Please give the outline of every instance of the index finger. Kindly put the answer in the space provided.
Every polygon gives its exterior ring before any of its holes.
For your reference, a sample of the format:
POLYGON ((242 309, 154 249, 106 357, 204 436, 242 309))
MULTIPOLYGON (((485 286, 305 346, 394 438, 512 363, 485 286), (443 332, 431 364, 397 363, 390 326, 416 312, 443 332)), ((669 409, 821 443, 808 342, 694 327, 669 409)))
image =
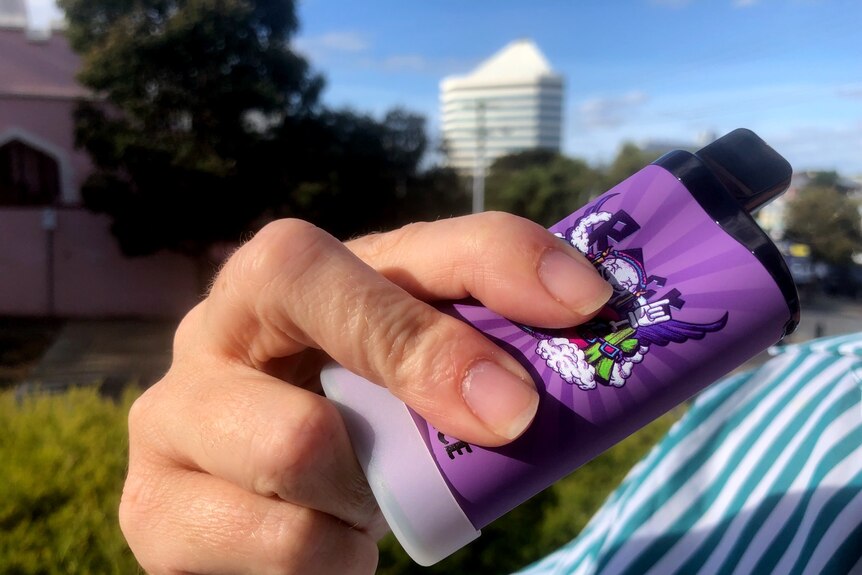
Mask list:
POLYGON ((416 299, 369 267, 337 240, 308 223, 295 220, 284 220, 269 225, 234 255, 219 275, 203 310, 209 345, 219 353, 261 369, 271 360, 295 353, 305 346, 321 348, 344 367, 369 380, 384 386, 442 431, 480 445, 501 445, 523 433, 535 414, 539 400, 532 380, 519 363, 469 326, 416 299))

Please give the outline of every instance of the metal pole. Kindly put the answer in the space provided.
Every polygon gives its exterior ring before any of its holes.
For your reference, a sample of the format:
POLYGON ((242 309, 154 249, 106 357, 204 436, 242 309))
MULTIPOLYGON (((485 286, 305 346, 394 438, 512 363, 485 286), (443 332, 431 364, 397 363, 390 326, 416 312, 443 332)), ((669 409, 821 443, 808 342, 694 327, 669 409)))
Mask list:
POLYGON ((474 161, 473 186, 472 189, 473 213, 480 213, 484 211, 485 158, 485 141, 487 137, 487 131, 485 127, 485 102, 479 101, 475 105, 476 115, 476 151, 474 161))
POLYGON ((42 210, 42 227, 46 234, 46 285, 47 313, 51 318, 56 314, 55 271, 55 238, 58 217, 56 209, 51 206, 42 210))

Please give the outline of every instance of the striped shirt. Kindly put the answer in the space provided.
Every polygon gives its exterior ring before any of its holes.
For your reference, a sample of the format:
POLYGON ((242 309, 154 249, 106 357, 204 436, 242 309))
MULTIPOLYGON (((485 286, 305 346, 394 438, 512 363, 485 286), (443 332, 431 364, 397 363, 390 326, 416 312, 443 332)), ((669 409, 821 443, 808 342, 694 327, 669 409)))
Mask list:
POLYGON ((577 575, 764 574, 862 574, 862 333, 776 348, 772 359, 756 370, 728 377, 699 395, 689 411, 648 455, 636 465, 576 539, 553 554, 521 571, 523 575, 558 574, 577 575))

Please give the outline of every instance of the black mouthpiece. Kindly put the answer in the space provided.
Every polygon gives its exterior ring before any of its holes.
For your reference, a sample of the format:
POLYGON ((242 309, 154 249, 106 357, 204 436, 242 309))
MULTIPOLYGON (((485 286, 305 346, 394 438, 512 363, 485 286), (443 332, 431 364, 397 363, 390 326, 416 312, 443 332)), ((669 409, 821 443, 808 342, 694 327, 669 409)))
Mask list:
POLYGON ((736 129, 696 152, 695 155, 701 159, 735 198, 748 212, 752 212, 764 205, 782 193, 789 187, 792 171, 790 164, 780 155, 752 131, 745 129, 736 129))

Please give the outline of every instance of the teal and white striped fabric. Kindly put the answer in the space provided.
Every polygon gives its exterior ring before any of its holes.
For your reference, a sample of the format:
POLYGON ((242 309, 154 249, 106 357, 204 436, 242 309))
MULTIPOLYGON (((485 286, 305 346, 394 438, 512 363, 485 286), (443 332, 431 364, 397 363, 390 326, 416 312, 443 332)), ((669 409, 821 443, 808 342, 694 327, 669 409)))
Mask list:
POLYGON ((649 455, 633 469, 576 540, 520 573, 525 575, 556 574, 600 575, 741 574, 862 574, 862 333, 776 349, 776 356, 756 370, 727 378, 699 396, 689 411, 649 455))

